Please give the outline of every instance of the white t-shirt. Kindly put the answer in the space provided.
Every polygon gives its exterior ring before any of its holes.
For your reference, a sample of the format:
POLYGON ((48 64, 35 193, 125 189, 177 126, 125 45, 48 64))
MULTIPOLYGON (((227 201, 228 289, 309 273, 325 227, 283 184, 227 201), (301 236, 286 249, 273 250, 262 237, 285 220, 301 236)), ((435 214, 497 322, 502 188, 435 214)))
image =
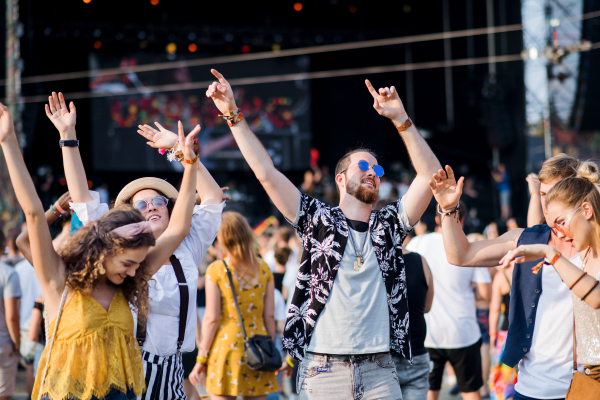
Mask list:
POLYGON ((475 298, 472 283, 491 283, 491 278, 487 268, 474 268, 454 266, 447 261, 441 233, 432 233, 414 237, 405 248, 411 251, 421 254, 426 260, 432 272, 434 283, 434 295, 432 307, 429 313, 425 314, 427 326, 427 335, 425 341, 425 347, 431 348, 454 349, 467 347, 477 342, 481 337, 480 329, 477 323, 476 314, 475 298))
POLYGON ((21 295, 20 316, 20 329, 23 331, 28 331, 30 320, 35 302, 36 299, 42 297, 42 293, 41 286, 37 277, 33 266, 27 261, 27 260, 23 260, 15 265, 15 270, 19 276, 22 296, 21 295))
POLYGON ((358 232, 349 225, 348 233, 354 238, 354 242, 359 249, 365 243, 364 263, 359 271, 355 271, 356 252, 349 237, 346 247, 329 296, 323 309, 317 320, 308 349, 311 352, 329 354, 367 354, 385 352, 390 350, 390 321, 386 290, 381 269, 370 238, 365 242, 367 224, 365 223, 365 232, 358 232))
MULTIPOLYGON (((189 302, 184 341, 180 351, 184 352, 194 351, 197 320, 196 307, 197 286, 199 275, 198 266, 201 262, 205 253, 213 242, 220 227, 222 211, 225 205, 224 201, 222 204, 198 205, 194 207, 190 232, 175 251, 174 254, 181 263, 183 271, 189 290, 189 302)), ((180 309, 180 296, 179 285, 172 265, 163 265, 152 277, 149 283, 149 291, 150 305, 146 328, 147 332, 143 350, 159 356, 169 356, 177 353, 177 345, 180 309)), ((99 202, 99 194, 90 190, 93 201, 86 203, 70 203, 71 207, 76 213, 82 224, 101 218, 108 210, 108 205, 99 202)), ((137 314, 132 310, 135 325, 134 336, 137 329, 137 314)))
MULTIPOLYGON (((546 399, 564 398, 569 387, 573 375, 572 371, 573 363, 573 332, 572 328, 573 314, 573 306, 569 289, 552 266, 546 265, 542 269, 542 293, 538 302, 531 349, 519 363, 518 381, 515 387, 516 391, 525 396, 546 399)), ((580 256, 577 255, 569 261, 581 269, 582 262, 580 256)))
POLYGON ((274 299, 274 303, 275 307, 274 314, 275 321, 286 321, 287 315, 287 311, 285 301, 281 293, 278 289, 274 289, 274 295, 275 293, 274 299))

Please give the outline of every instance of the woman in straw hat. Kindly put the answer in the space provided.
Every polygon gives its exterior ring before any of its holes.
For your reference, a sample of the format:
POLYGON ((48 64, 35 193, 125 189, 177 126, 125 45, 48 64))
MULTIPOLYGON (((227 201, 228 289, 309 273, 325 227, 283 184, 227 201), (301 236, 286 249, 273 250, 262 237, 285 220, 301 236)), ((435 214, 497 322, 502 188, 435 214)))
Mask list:
MULTIPOLYGON (((195 347, 196 317, 196 289, 199 276, 197 267, 200 263, 205 252, 214 240, 219 229, 223 206, 221 189, 196 156, 193 160, 184 160, 180 151, 175 151, 187 172, 192 164, 197 172, 196 187, 202 204, 198 206, 188 203, 187 192, 184 201, 187 207, 185 215, 175 215, 174 211, 182 196, 173 186, 161 179, 149 177, 137 179, 124 187, 116 198, 115 207, 130 204, 141 212, 150 226, 157 241, 156 248, 161 247, 164 242, 177 243, 167 252, 163 252, 162 267, 154 271, 149 284, 149 311, 146 318, 140 314, 136 328, 136 335, 141 346, 147 392, 141 397, 145 400, 157 399, 164 400, 185 398, 183 387, 183 370, 181 353, 193 351, 195 347), (188 227, 183 235, 173 236, 170 229, 175 219, 188 227)), ((88 190, 79 152, 75 151, 66 153, 63 149, 66 176, 73 201, 71 205, 84 225, 108 212, 108 205, 100 204, 98 194, 88 190)), ((61 133, 62 138, 73 139, 75 119, 73 106, 70 114, 67 109, 62 95, 53 94, 49 117, 61 133), (67 136, 62 132, 72 132, 67 136)), ((199 133, 200 127, 196 126, 192 133, 199 133)), ((183 148, 180 134, 178 146, 183 148)), ((179 122, 179 132, 184 130, 179 122)))
MULTIPOLYGON (((139 211, 130 206, 115 209, 83 228, 58 253, 54 250, 44 211, 21 155, 12 120, 7 108, 0 104, 0 140, 16 195, 26 217, 29 234, 29 242, 22 244, 30 248, 31 259, 40 282, 45 303, 48 345, 42 356, 33 395, 35 399, 71 399, 84 400, 109 398, 113 400, 131 399, 142 394, 145 386, 140 350, 133 335, 134 321, 129 307, 145 313, 148 306, 148 278, 161 267, 163 259, 179 245, 176 237, 185 235, 186 225, 183 221, 186 213, 186 203, 193 207, 196 170, 194 164, 187 168, 183 177, 181 203, 172 211, 180 218, 168 228, 171 240, 160 240, 161 246, 153 247, 157 242, 149 224, 139 211)), ((193 134, 186 138, 180 133, 186 158, 193 157, 193 134)), ((71 179, 72 192, 81 197, 82 193, 78 186, 73 184, 73 171, 67 171, 71 179)), ((62 138, 71 138, 75 131, 61 129, 62 138)), ((85 174, 79 172, 75 178, 86 182, 85 174)), ((71 157, 69 161, 82 163, 79 158, 71 157)), ((52 115, 58 112, 51 101, 52 115)), ((72 148, 64 148, 63 152, 74 152, 72 148)), ((76 111, 71 108, 72 118, 76 111)), ((58 215, 60 210, 51 209, 58 215)))

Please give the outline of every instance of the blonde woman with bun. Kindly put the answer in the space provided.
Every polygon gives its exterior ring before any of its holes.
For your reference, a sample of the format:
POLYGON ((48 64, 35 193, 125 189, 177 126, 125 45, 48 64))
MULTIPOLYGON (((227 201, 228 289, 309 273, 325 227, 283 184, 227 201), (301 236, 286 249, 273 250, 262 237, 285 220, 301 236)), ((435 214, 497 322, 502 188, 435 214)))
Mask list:
MULTIPOLYGON (((572 349, 573 329, 569 322, 573 317, 573 304, 570 291, 555 268, 547 267, 534 274, 532 270, 541 260, 515 264, 510 295, 509 326, 501 362, 511 368, 519 364, 519 374, 514 399, 556 399, 565 397, 572 379, 573 355, 572 349)), ((519 228, 511 230, 495 239, 469 243, 459 223, 457 223, 455 210, 462 193, 463 178, 457 180, 452 169, 447 165, 445 170, 438 171, 429 184, 442 212, 446 215, 442 223, 442 232, 446 257, 451 264, 469 267, 495 267, 503 257, 521 245, 543 245, 561 253, 575 266, 582 266, 582 258, 569 239, 555 228, 553 223, 536 225, 525 229, 519 228)), ((578 159, 564 154, 560 154, 545 161, 539 173, 540 187, 540 205, 546 220, 550 222, 545 203, 546 196, 560 181, 576 176, 581 163, 578 159)))
POLYGON ((265 400, 268 394, 279 392, 275 372, 263 372, 250 369, 246 364, 244 354, 244 341, 234 301, 238 302, 248 337, 256 335, 269 335, 274 341, 276 328, 274 313, 274 281, 272 273, 265 261, 258 259, 254 246, 255 240, 254 233, 243 216, 236 212, 223 212, 220 230, 217 239, 224 253, 224 261, 216 261, 209 266, 206 273, 206 311, 202 324, 202 337, 199 350, 199 359, 190 376, 190 381, 195 384, 199 383, 199 374, 205 374, 207 391, 213 400, 233 400, 240 395, 242 399, 265 400), (225 267, 225 262, 232 274, 237 299, 234 299, 225 267))
MULTIPOLYGON (((564 236, 575 250, 584 254, 582 268, 574 265, 551 246, 539 244, 533 245, 522 245, 507 253, 500 263, 507 267, 512 260, 519 263, 535 260, 545 257, 546 261, 533 268, 554 268, 571 291, 576 330, 578 363, 584 366, 584 372, 600 382, 600 205, 600 192, 598 186, 600 182, 600 171, 595 163, 588 161, 580 166, 577 176, 566 179, 556 184, 546 195, 547 221, 550 226, 564 236)), ((569 321, 557 321, 557 323, 569 323, 569 321)))

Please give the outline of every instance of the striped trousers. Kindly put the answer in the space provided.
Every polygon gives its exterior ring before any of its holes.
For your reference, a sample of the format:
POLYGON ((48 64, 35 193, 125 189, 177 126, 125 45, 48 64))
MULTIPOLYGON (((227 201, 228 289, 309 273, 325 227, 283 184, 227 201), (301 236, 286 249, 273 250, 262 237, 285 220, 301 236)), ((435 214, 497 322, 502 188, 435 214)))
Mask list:
POLYGON ((164 357, 158 356, 142 350, 143 366, 145 375, 146 391, 141 397, 141 400, 187 400, 183 388, 184 373, 181 354, 176 354, 164 357))

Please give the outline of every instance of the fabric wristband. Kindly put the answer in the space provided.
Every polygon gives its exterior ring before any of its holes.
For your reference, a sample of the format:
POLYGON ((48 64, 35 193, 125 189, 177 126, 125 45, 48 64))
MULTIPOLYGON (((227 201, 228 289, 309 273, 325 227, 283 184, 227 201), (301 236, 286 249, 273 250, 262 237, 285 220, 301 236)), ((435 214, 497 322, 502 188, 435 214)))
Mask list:
POLYGON ((407 129, 411 126, 413 125, 413 123, 411 119, 409 117, 403 124, 397 127, 396 127, 399 133, 407 129))

